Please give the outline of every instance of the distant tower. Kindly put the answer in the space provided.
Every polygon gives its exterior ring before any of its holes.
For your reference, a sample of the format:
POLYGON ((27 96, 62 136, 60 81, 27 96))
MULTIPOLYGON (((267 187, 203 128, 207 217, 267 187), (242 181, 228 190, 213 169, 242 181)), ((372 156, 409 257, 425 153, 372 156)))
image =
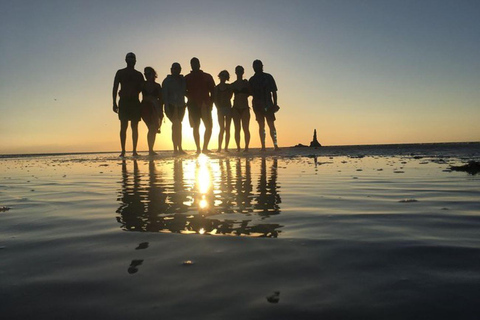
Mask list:
POLYGON ((321 144, 318 142, 317 137, 317 133, 315 128, 314 130, 313 139, 310 144, 310 147, 321 147, 321 144))

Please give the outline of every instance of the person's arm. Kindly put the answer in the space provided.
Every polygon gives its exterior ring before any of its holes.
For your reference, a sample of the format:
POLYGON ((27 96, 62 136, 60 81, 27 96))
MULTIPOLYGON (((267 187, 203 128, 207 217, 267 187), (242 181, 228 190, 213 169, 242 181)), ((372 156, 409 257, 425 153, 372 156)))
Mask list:
POLYGON ((247 80, 245 79, 248 90, 248 95, 251 96, 253 95, 252 90, 251 83, 247 80))
POLYGON ((218 94, 218 89, 219 88, 215 87, 213 93, 213 97, 212 95, 213 99, 212 98, 213 102, 217 107, 218 108, 217 102, 218 94))
POLYGON ((210 101, 210 105, 211 109, 213 106, 214 98, 215 92, 214 94, 215 88, 215 84, 214 80, 212 76, 210 76, 209 83, 210 101))
POLYGON ((161 104, 163 100, 162 95, 162 88, 160 84, 157 84, 157 99, 158 99, 161 104))
POLYGON ((275 106, 279 105, 277 103, 278 98, 277 95, 277 88, 276 83, 273 77, 273 76, 270 75, 271 82, 270 87, 270 88, 272 95, 274 107, 275 106))
POLYGON ((162 83, 162 94, 163 102, 165 110, 166 110, 168 102, 168 88, 167 79, 165 79, 162 83))
POLYGON ((117 72, 114 79, 113 89, 112 93, 113 103, 113 111, 116 113, 118 113, 117 96, 119 84, 119 75, 118 70, 117 72))

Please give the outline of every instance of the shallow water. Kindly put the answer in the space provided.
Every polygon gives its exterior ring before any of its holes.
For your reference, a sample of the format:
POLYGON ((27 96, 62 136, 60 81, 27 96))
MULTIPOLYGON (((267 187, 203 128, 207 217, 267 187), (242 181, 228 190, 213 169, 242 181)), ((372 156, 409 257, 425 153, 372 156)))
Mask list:
POLYGON ((120 159, 110 154, 2 158, 0 170, 0 206, 10 208, 0 213, 0 310, 8 319, 43 318, 146 319, 162 317, 172 318, 239 319, 319 319, 413 319, 476 319, 480 309, 477 305, 480 291, 480 176, 450 171, 448 166, 465 162, 464 156, 413 153, 333 155, 320 149, 249 155, 225 155, 173 157, 166 153, 152 159, 147 157, 120 159))

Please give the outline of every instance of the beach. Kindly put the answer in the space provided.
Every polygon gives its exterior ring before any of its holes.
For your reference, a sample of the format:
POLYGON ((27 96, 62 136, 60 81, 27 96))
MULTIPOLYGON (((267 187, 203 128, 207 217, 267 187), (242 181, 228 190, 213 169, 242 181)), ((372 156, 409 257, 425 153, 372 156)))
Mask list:
POLYGON ((478 319, 480 312, 480 175, 452 170, 452 166, 480 160, 480 143, 449 144, 284 148, 280 152, 252 150, 249 154, 233 152, 197 156, 191 150, 186 156, 174 157, 171 151, 162 151, 155 157, 146 156, 119 158, 117 153, 0 156, 0 311, 4 319, 306 319, 478 319))

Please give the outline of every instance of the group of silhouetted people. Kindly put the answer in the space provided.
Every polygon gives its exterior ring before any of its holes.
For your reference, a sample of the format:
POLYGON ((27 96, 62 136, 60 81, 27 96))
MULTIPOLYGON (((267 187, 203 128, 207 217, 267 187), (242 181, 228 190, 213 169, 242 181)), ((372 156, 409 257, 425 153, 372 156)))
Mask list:
POLYGON ((128 53, 125 59, 127 67, 116 72, 113 88, 113 111, 117 113, 121 123, 120 138, 122 151, 121 156, 125 156, 126 132, 130 121, 132 131, 133 155, 137 157, 138 123, 142 118, 148 128, 147 140, 150 155, 157 155, 153 150, 156 136, 160 131, 164 113, 172 123, 172 141, 175 154, 184 154, 182 147, 182 123, 187 106, 190 125, 193 129, 194 140, 196 145, 197 153, 210 153, 208 146, 212 132, 212 113, 213 103, 216 107, 220 130, 218 140, 218 152, 222 151, 222 145, 224 140, 224 151, 227 152, 230 139, 230 125, 233 118, 237 151, 240 151, 240 131, 244 130, 245 151, 249 151, 250 134, 249 130, 250 112, 248 97, 252 95, 252 107, 258 124, 262 150, 265 150, 265 120, 268 125, 275 150, 279 150, 275 125, 275 114, 279 109, 277 102, 277 87, 274 79, 270 74, 263 72, 263 63, 257 59, 253 63, 254 74, 249 80, 243 79, 244 69, 241 65, 235 68, 236 80, 232 84, 228 83, 230 76, 227 70, 221 71, 218 75, 220 82, 216 87, 213 77, 200 69, 200 60, 194 57, 190 60, 191 72, 184 77, 181 73, 181 65, 176 62, 171 65, 171 74, 164 79, 161 85, 155 81, 157 77, 156 71, 151 67, 145 67, 144 76, 135 69, 136 57, 134 53, 128 53), (205 127, 203 146, 200 142, 199 126, 202 121, 205 127), (142 92, 142 101, 138 98, 142 92), (120 98, 117 104, 117 93, 120 98))

